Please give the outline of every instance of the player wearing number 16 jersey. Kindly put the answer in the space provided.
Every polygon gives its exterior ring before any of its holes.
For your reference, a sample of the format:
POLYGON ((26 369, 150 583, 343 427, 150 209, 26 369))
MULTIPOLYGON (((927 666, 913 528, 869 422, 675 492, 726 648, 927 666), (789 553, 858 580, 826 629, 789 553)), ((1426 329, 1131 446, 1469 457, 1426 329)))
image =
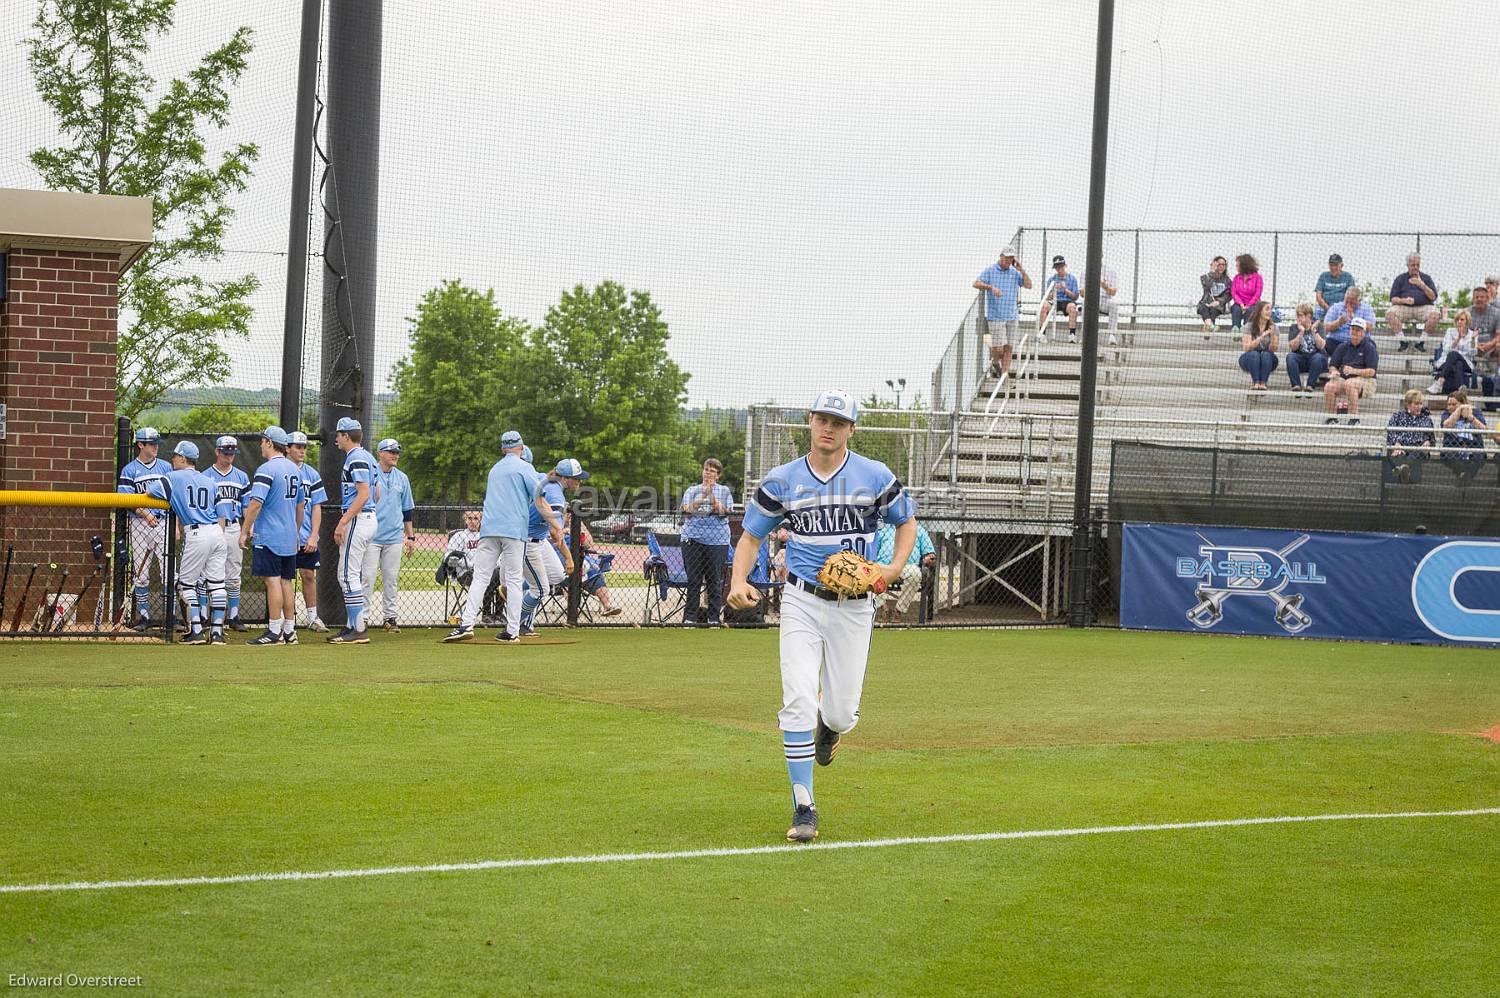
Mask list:
POLYGON ((786 838, 805 843, 818 837, 818 814, 813 800, 813 762, 829 765, 842 735, 856 725, 875 609, 867 594, 844 598, 816 583, 822 564, 837 551, 849 550, 868 558, 875 554, 877 529, 881 520, 896 527, 892 563, 877 565, 887 583, 897 580, 912 548, 916 533, 915 504, 889 467, 847 449, 859 414, 858 403, 845 391, 827 391, 818 397, 809 411, 811 450, 805 457, 773 469, 763 480, 745 510, 742 533, 734 554, 729 603, 738 609, 753 606, 760 596, 747 580, 763 538, 784 523, 790 534, 787 550, 788 575, 783 597, 779 642, 783 697, 779 720, 794 802, 793 821, 786 838))
POLYGON ((305 500, 301 471, 288 457, 289 436, 280 426, 270 426, 262 434, 261 449, 265 462, 257 467, 245 502, 245 518, 239 542, 242 548, 253 544, 252 573, 266 580, 269 627, 267 633, 247 643, 256 646, 296 643, 294 589, 299 524, 305 500))
POLYGON ((173 470, 150 483, 146 494, 168 501, 180 526, 182 541, 179 554, 176 582, 187 608, 190 632, 184 643, 203 644, 211 640, 222 642, 226 601, 224 580, 225 568, 225 539, 223 524, 235 509, 232 503, 220 499, 215 482, 198 471, 195 463, 199 455, 198 447, 189 440, 176 444, 171 460, 173 470), (200 586, 207 590, 211 612, 212 635, 205 634, 197 593, 200 586))

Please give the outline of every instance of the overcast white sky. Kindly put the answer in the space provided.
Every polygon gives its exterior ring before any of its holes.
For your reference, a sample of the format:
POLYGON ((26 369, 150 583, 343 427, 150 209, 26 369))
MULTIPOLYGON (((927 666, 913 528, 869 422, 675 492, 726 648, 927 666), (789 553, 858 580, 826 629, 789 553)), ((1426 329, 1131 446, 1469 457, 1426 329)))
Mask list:
MULTIPOLYGON (((672 327, 672 354, 689 373, 692 402, 800 401, 825 384, 866 391, 897 375, 922 386, 970 300, 969 283, 1019 225, 1081 225, 1085 219, 1095 6, 1066 3, 667 4, 584 1, 568 4, 386 4, 377 388, 405 347, 405 318, 424 289, 449 276, 494 289, 505 310, 537 322, 564 287, 611 278, 651 292, 672 327)), ((1209 5, 1184 0, 1146 0, 1119 4, 1107 224, 1122 226, 1500 231, 1495 188, 1496 78, 1477 4, 1463 2, 1209 5)), ((244 22, 255 26, 259 47, 236 102, 234 135, 262 143, 263 160, 227 243, 236 250, 284 251, 298 2, 183 3, 177 32, 162 52, 163 78, 244 22)), ((0 15, 0 81, 12 97, 0 149, 0 184, 34 184, 23 155, 49 135, 19 49, 35 6, 12 1, 0 15)), ((229 263, 264 275, 252 343, 236 347, 236 385, 274 385, 278 379, 284 259, 241 253, 229 263)), ((1142 297, 1191 299, 1201 256, 1245 248, 1268 256, 1270 239, 1147 238, 1142 297)), ((1500 268, 1500 244, 1426 242, 1431 271, 1447 287, 1500 268)), ((1395 274, 1406 239, 1338 245, 1360 278, 1395 274)), ((1322 239, 1283 242, 1283 266, 1316 270, 1330 248, 1322 239)), ((1125 267, 1131 240, 1111 242, 1109 256, 1125 267)), ((1082 265, 1082 240, 1062 245, 1082 265)))

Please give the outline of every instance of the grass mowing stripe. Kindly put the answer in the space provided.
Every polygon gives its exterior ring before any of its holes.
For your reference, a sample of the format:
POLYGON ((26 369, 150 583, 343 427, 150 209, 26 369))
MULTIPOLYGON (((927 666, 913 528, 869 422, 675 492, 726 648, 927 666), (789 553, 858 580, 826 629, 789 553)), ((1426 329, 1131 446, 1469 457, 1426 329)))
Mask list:
POLYGON ((430 873, 466 872, 523 868, 732 857, 821 851, 1071 837, 1080 836, 1322 822, 1458 817, 1500 815, 1500 807, 1438 811, 1414 811, 1282 816, 1054 829, 1040 829, 831 842, 813 846, 791 844, 733 848, 529 858, 327 871, 298 871, 212 876, 85 882, 0 885, 0 894, 64 892, 160 887, 224 885, 259 882, 325 880, 430 873))

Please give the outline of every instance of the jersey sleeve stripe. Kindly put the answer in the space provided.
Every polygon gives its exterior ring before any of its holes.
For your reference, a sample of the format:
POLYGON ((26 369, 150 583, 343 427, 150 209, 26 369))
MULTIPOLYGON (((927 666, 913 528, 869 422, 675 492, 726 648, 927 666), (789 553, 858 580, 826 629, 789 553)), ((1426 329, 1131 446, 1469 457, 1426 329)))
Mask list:
POLYGON ((759 487, 756 492, 752 501, 753 505, 769 516, 779 516, 785 513, 785 505, 769 494, 764 487, 759 487))

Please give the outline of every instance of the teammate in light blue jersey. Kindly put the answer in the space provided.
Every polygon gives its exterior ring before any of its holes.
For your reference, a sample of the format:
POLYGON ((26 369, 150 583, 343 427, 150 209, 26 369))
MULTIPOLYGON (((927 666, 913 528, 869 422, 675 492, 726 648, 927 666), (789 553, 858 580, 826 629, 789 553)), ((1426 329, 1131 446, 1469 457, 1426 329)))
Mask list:
POLYGON ((147 494, 168 502, 180 525, 182 540, 176 577, 179 591, 187 608, 190 633, 185 643, 202 644, 212 640, 221 641, 225 606, 224 575, 225 558, 223 524, 233 510, 233 503, 218 497, 216 482, 197 470, 198 447, 190 441, 182 441, 174 449, 172 459, 173 470, 148 484, 147 494), (200 585, 207 594, 212 617, 212 635, 207 634, 202 626, 203 618, 197 596, 200 585))
MULTIPOLYGON (((371 544, 379 571, 383 601, 383 628, 388 633, 399 633, 398 617, 398 587, 401 559, 410 556, 414 549, 415 531, 413 518, 414 502, 411 484, 407 475, 397 467, 401 451, 400 443, 393 438, 385 438, 377 446, 377 465, 373 472, 377 497, 375 504, 377 525, 371 544)), ((372 573, 365 594, 367 607, 375 607, 375 579, 372 573)))
POLYGON ((334 538, 339 547, 338 575, 346 610, 346 625, 327 640, 336 644, 368 644, 368 634, 364 619, 366 610, 365 591, 373 587, 375 572, 375 553, 372 542, 377 529, 376 506, 378 495, 373 481, 375 462, 369 452, 362 447, 363 431, 359 421, 351 417, 342 417, 336 425, 335 443, 346 454, 341 476, 341 517, 334 529, 334 538))
POLYGON ((310 442, 306 432, 294 431, 289 434, 288 456, 299 468, 303 482, 306 505, 299 525, 297 563, 298 574, 301 581, 307 617, 307 627, 314 632, 326 632, 328 628, 320 619, 317 606, 316 571, 320 564, 319 541, 323 506, 329 498, 320 475, 306 459, 310 442))
MULTIPOLYGON (((239 618, 243 552, 238 543, 243 517, 244 494, 249 488, 249 479, 245 472, 235 465, 238 449, 238 441, 233 435, 223 435, 215 440, 215 462, 204 474, 216 482, 219 498, 233 503, 233 511, 225 520, 224 529, 226 542, 225 587, 228 604, 226 626, 242 633, 246 628, 239 618)), ((200 590, 200 603, 206 604, 207 593, 200 590)))
POLYGON ((789 841, 810 842, 818 836, 818 816, 812 792, 812 763, 830 764, 842 734, 856 725, 873 621, 873 601, 865 595, 846 599, 818 584, 817 575, 828 556, 845 549, 870 558, 876 551, 876 531, 882 520, 896 527, 891 562, 877 565, 887 584, 898 579, 912 549, 916 534, 915 505, 889 467, 847 449, 859 415, 858 403, 848 392, 826 391, 816 399, 808 414, 812 450, 804 457, 774 469, 764 478, 745 510, 742 534, 735 549, 729 598, 731 606, 743 610, 757 603, 760 595, 748 580, 763 539, 784 524, 790 535, 787 548, 788 577, 783 599, 779 638, 784 703, 779 715, 794 804, 793 821, 786 835, 789 841))
MULTIPOLYGON (((135 509, 130 512, 127 533, 132 584, 136 608, 135 630, 143 631, 148 627, 150 608, 150 568, 152 561, 156 561, 159 579, 166 583, 166 543, 165 520, 150 509, 135 509)), ((143 427, 135 432, 136 457, 123 468, 118 479, 117 492, 145 495, 153 482, 162 479, 171 470, 168 463, 159 459, 160 434, 154 427, 143 427)))
POLYGON ((261 449, 265 462, 256 469, 246 503, 245 518, 239 543, 243 547, 253 545, 252 573, 266 581, 269 625, 266 633, 248 643, 257 646, 296 644, 294 589, 299 524, 305 503, 301 472, 288 456, 289 436, 280 426, 270 426, 262 434, 261 449))

